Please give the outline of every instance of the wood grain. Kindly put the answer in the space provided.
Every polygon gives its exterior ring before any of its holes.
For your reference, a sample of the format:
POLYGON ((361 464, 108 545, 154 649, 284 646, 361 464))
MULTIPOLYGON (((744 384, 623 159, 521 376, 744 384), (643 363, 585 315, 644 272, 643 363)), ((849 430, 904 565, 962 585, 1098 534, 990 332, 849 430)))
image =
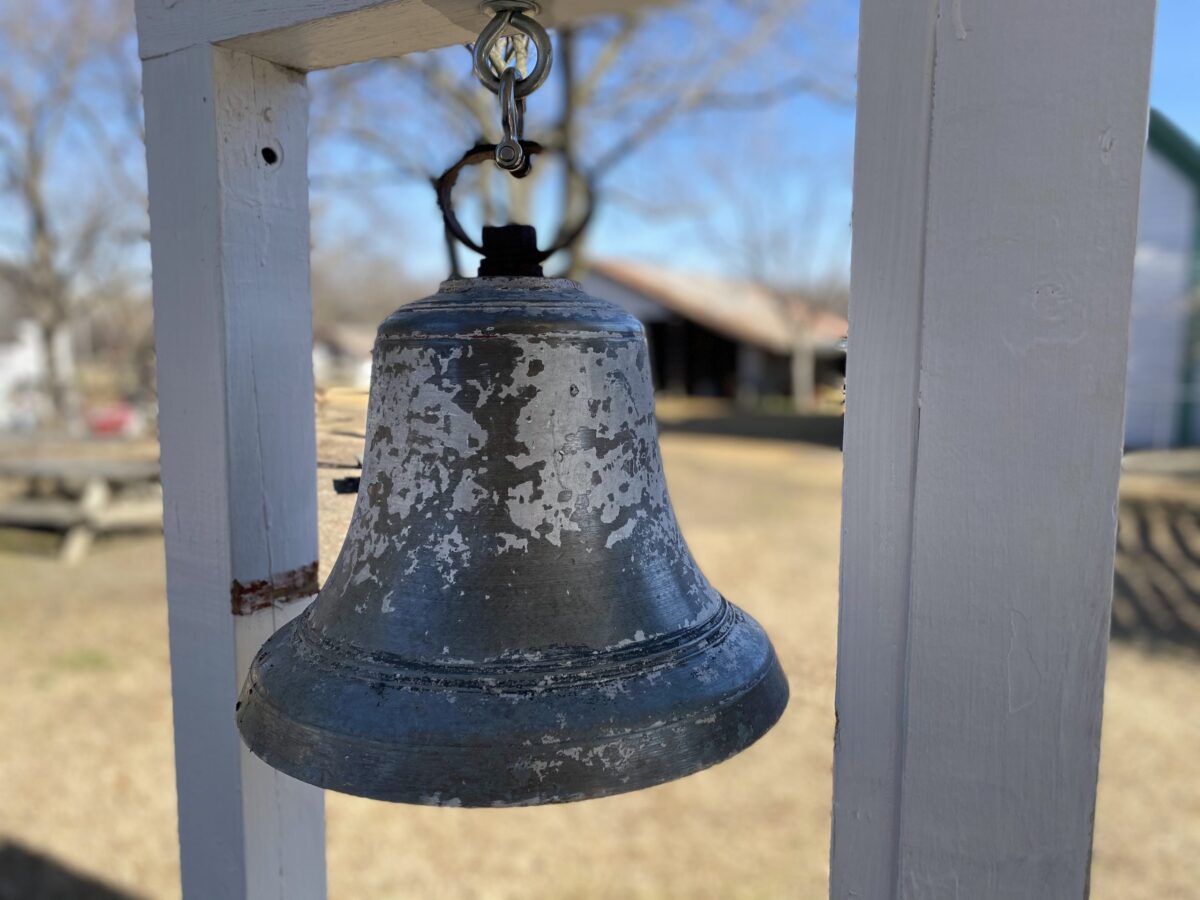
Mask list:
MULTIPOLYGON (((312 70, 471 42, 487 20, 476 0, 205 0, 137 0, 140 53, 143 60, 202 43, 225 43, 248 54, 296 69, 312 70)), ((543 0, 539 22, 552 27, 590 16, 640 8, 638 0, 543 0)))

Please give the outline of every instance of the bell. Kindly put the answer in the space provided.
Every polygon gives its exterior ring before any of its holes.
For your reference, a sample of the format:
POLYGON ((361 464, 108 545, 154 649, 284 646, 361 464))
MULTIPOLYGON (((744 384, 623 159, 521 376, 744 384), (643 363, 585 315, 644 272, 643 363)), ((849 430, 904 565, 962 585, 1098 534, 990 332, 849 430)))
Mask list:
POLYGON ((709 586, 684 544, 668 497, 660 460, 647 347, 640 324, 619 307, 586 294, 571 280, 540 277, 537 259, 512 249, 531 240, 510 227, 489 230, 480 278, 447 280, 435 295, 400 308, 381 325, 375 346, 362 479, 354 516, 339 556, 315 603, 268 639, 252 664, 238 704, 237 723, 249 748, 273 767, 310 784, 376 799, 445 806, 519 806, 586 799, 647 787, 695 772, 736 754, 764 734, 780 717, 789 696, 786 680, 763 628, 709 586))

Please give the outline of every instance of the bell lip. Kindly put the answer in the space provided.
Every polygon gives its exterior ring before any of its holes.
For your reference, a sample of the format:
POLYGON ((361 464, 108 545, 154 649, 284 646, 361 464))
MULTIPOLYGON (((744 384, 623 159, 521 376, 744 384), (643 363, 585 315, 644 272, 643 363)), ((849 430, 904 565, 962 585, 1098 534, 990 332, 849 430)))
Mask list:
MULTIPOLYGON (((551 689, 525 700, 533 704, 538 722, 521 722, 520 711, 527 708, 506 693, 446 690, 436 695, 407 688, 376 692, 345 672, 306 673, 315 686, 321 678, 333 678, 330 694, 342 700, 299 717, 272 696, 267 658, 293 664, 292 673, 303 673, 306 664, 288 650, 304 615, 282 627, 264 646, 251 668, 237 706, 237 723, 246 744, 260 759, 296 779, 327 789, 386 801, 438 806, 507 807, 573 802, 638 790, 690 775, 734 756, 758 740, 780 719, 790 697, 787 680, 766 634, 751 617, 731 606, 737 621, 732 632, 666 673, 650 668, 623 680, 618 691, 595 685, 551 689), (335 727, 342 716, 363 711, 363 692, 375 703, 367 714, 412 720, 407 740, 370 738, 335 727), (463 739, 452 724, 439 720, 438 710, 470 723, 475 732, 463 739), (573 716, 568 732, 558 733, 549 722, 573 716)), ((315 692, 300 691, 301 704, 315 692)))

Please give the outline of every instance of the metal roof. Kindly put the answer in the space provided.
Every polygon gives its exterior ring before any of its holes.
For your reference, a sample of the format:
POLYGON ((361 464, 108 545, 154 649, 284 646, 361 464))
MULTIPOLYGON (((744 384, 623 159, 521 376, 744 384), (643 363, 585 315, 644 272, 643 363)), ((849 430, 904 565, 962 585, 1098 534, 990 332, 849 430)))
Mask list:
MULTIPOLYGON (((834 347, 848 333, 846 318, 795 298, 783 298, 754 283, 700 273, 677 270, 640 262, 601 260, 590 263, 591 273, 615 284, 694 322, 733 340, 749 343, 779 354, 791 354, 799 328, 806 326, 810 338, 819 347, 834 347)), ((603 288, 592 291, 603 297, 603 288)))
POLYGON ((1184 174, 1195 183, 1200 184, 1200 147, 1177 125, 1157 109, 1151 109, 1150 114, 1148 136, 1148 144, 1170 161, 1184 174))

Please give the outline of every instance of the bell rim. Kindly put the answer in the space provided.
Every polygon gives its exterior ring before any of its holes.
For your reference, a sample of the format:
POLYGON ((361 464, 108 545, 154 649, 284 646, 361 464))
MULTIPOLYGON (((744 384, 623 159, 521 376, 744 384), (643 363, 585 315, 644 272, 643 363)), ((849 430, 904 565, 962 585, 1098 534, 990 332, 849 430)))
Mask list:
MULTIPOLYGON (((544 691, 531 700, 548 719, 557 708, 573 709, 583 691, 599 717, 554 741, 548 733, 535 741, 539 727, 512 728, 513 696, 498 692, 443 691, 457 711, 465 706, 484 723, 476 741, 433 740, 440 724, 426 722, 424 732, 414 725, 414 740, 399 741, 354 735, 335 729, 337 711, 332 710, 323 725, 292 714, 263 688, 261 662, 277 652, 300 620, 289 623, 270 639, 252 665, 238 703, 237 723, 248 748, 259 758, 295 778, 322 788, 375 799, 431 806, 512 807, 576 801, 614 795, 675 780, 710 767, 741 752, 762 737, 780 719, 789 699, 788 683, 769 639, 753 619, 730 604, 734 617, 733 667, 740 667, 736 690, 721 689, 704 698, 701 680, 707 661, 731 649, 725 640, 711 644, 665 674, 648 669, 624 679, 624 688, 605 698, 603 686, 569 687, 544 691), (624 704, 669 702, 683 685, 695 691, 674 717, 666 715, 627 730, 602 726, 621 719, 624 704), (616 753, 636 758, 629 771, 591 763, 616 753), (507 773, 496 787, 496 772, 507 773)), ((393 711, 421 709, 420 692, 399 688, 393 692, 393 711)))
POLYGON ((493 694, 524 693, 535 685, 542 693, 623 680, 633 674, 675 667, 724 639, 744 613, 719 594, 715 612, 689 627, 598 650, 588 647, 573 647, 479 660, 415 659, 381 650, 368 650, 347 642, 328 639, 309 626, 310 608, 298 617, 292 636, 302 656, 329 671, 339 669, 345 676, 374 684, 385 678, 391 686, 422 690, 478 690, 493 694), (355 667, 343 667, 337 660, 352 655, 356 661, 355 667))

